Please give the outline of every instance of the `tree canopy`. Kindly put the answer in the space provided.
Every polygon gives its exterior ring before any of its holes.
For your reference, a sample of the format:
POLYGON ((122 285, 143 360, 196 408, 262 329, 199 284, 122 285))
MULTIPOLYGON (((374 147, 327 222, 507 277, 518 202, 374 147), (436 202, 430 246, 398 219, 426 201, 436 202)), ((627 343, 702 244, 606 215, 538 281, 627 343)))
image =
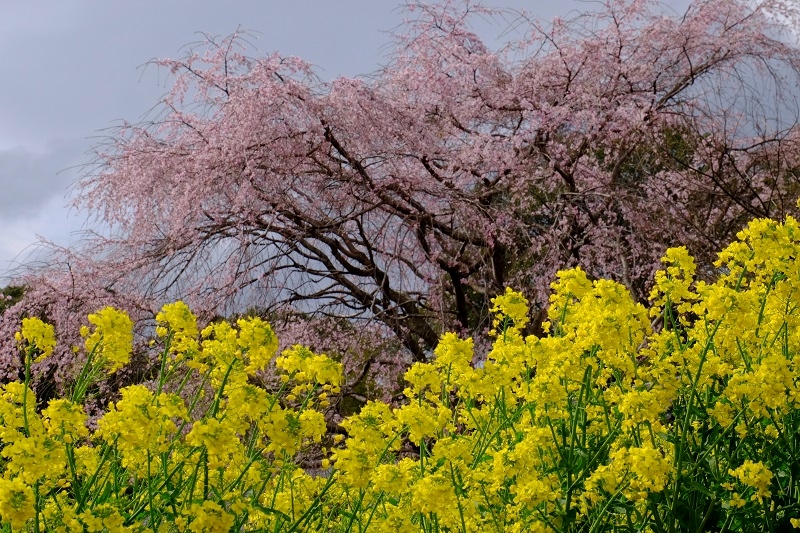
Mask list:
POLYGON ((158 61, 175 79, 154 121, 125 125, 103 145, 77 188, 76 206, 94 218, 97 230, 73 248, 53 250, 45 265, 32 265, 19 282, 29 288, 21 301, 4 313, 2 327, 11 332, 23 313, 46 313, 60 331, 71 332, 86 313, 112 303, 145 317, 166 300, 181 298, 207 317, 253 306, 269 310, 287 309, 369 322, 396 337, 417 361, 426 358, 446 328, 475 333, 488 327, 490 300, 507 286, 521 287, 536 311, 545 308, 555 271, 580 264, 590 275, 618 280, 640 301, 645 300, 660 257, 669 245, 686 244, 707 276, 714 272, 714 254, 753 217, 783 217, 800 197, 800 147, 798 105, 800 7, 793 0, 696 0, 685 13, 673 14, 651 0, 605 0, 595 11, 547 24, 515 13, 511 41, 495 51, 470 28, 471 16, 493 17, 504 13, 470 2, 407 6, 412 16, 397 34, 388 66, 369 77, 321 81, 307 61, 278 54, 251 57, 240 35, 209 41, 180 59, 158 61))

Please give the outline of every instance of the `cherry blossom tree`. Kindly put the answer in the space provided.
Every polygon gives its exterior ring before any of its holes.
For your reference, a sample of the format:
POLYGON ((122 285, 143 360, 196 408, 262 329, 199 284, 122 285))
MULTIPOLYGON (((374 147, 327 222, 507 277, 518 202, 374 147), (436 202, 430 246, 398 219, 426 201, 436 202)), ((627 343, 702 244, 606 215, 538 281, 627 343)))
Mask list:
POLYGON ((535 309, 544 309, 555 271, 579 264, 592 275, 620 280, 642 301, 660 256, 669 245, 686 244, 709 275, 715 254, 751 217, 779 217, 793 209, 800 192, 800 144, 798 106, 800 8, 794 0, 697 0, 680 15, 651 0, 605 0, 592 12, 546 24, 524 15, 490 10, 472 2, 412 5, 387 67, 369 77, 320 81, 309 62, 276 54, 251 58, 241 36, 212 40, 179 59, 157 61, 176 81, 154 121, 125 125, 98 150, 95 162, 76 187, 76 206, 94 218, 96 231, 70 250, 53 248, 44 264, 32 267, 19 282, 28 287, 23 300, 5 313, 2 325, 6 338, 22 313, 46 313, 66 336, 86 312, 112 302, 145 317, 165 301, 182 298, 207 319, 253 306, 269 311, 291 308, 315 316, 336 316, 374 324, 393 335, 416 361, 427 358, 445 328, 474 333, 487 327, 489 300, 509 285, 525 291, 535 309), (470 28, 473 15, 512 20, 507 44, 495 51, 470 28))

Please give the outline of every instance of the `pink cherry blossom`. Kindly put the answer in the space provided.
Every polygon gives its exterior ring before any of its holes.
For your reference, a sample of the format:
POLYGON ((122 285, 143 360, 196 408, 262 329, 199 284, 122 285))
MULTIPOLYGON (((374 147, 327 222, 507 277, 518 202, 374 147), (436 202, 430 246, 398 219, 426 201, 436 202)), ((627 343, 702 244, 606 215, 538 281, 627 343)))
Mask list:
MULTIPOLYGON (((70 250, 52 247, 43 265, 32 265, 20 281, 30 287, 25 299, 3 315, 0 334, 8 340, 22 314, 43 314, 56 324, 61 339, 70 339, 87 313, 113 302, 145 320, 166 301, 182 298, 205 320, 251 307, 351 318, 354 324, 373 323, 417 361, 429 356, 442 331, 481 332, 488 326, 489 300, 510 285, 523 291, 535 310, 543 309, 556 270, 580 264, 590 275, 620 280, 640 300, 645 299, 660 256, 668 246, 683 244, 696 256, 702 275, 712 275, 714 254, 752 217, 779 217, 792 210, 799 193, 800 141, 797 124, 800 53, 795 32, 800 28, 800 5, 794 0, 696 0, 685 13, 674 14, 652 0, 605 0, 590 12, 550 24, 464 2, 414 5, 386 67, 369 77, 321 81, 307 61, 278 54, 250 57, 239 35, 209 42, 181 58, 158 61, 175 79, 154 122, 126 125, 99 147, 91 169, 78 184, 76 205, 94 220, 96 231, 70 250), (469 27, 472 14, 513 21, 513 40, 494 50, 469 27)), ((12 341, 0 345, 2 368, 12 377, 19 365, 12 341)), ((72 356, 68 344, 45 372, 65 373, 72 356)))

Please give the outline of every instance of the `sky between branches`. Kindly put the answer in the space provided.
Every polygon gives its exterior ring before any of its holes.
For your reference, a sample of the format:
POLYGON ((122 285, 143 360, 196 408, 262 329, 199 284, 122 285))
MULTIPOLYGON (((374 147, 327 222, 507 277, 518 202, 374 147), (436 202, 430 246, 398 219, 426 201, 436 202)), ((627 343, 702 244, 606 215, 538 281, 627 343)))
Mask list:
MULTIPOLYGON (((82 227, 87 214, 66 209, 70 185, 83 173, 83 165, 91 160, 90 149, 102 142, 102 137, 122 119, 135 123, 157 104, 171 82, 166 73, 146 64, 150 59, 180 56, 182 46, 201 40, 200 32, 224 37, 240 28, 255 32, 250 41, 260 53, 278 52, 301 57, 317 65, 322 79, 370 74, 379 68, 392 48, 389 32, 403 21, 404 12, 395 0, 307 0, 294 2, 247 0, 225 3, 207 0, 112 2, 45 0, 34 2, 16 2, 0 0, 0 72, 4 73, 0 91, 0 277, 24 259, 39 236, 61 245, 68 245, 82 227)), ((490 0, 485 5, 528 11, 531 17, 546 20, 597 7, 595 2, 572 0, 490 0)), ((513 18, 486 24, 474 28, 489 43, 500 43, 513 18)), ((679 12, 685 10, 689 0, 670 0, 664 5, 679 12)))

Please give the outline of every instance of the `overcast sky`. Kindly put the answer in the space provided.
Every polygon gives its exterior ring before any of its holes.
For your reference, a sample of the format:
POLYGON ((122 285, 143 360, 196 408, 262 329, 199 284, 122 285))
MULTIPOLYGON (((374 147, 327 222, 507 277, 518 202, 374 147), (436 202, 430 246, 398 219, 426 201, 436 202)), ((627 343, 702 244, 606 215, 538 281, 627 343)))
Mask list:
MULTIPOLYGON (((380 67, 390 49, 388 32, 402 22, 403 13, 394 0, 256 0, 223 2, 208 0, 139 0, 130 2, 89 0, 0 0, 0 144, 0 276, 25 256, 24 252, 39 236, 62 245, 69 243, 87 215, 66 210, 68 188, 80 175, 80 166, 90 160, 89 150, 101 141, 103 130, 114 126, 122 119, 136 123, 167 92, 169 79, 154 67, 142 68, 150 59, 181 56, 181 47, 199 40, 199 32, 224 36, 240 28, 258 32, 259 39, 252 41, 259 52, 302 56, 318 66, 323 79, 372 73, 380 67)), ((594 5, 577 0, 491 0, 485 4, 526 10, 543 21, 594 5)), ((489 42, 509 29, 500 23, 479 29, 489 42)))

